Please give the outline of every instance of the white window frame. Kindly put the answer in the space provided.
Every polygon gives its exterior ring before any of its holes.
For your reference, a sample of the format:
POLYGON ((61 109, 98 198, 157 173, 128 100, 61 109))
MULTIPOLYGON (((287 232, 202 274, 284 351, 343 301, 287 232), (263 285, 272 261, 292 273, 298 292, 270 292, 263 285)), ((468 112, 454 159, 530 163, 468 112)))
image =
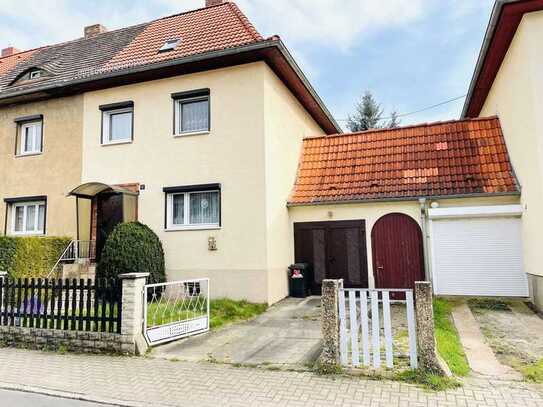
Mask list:
POLYGON ((29 78, 30 80, 37 79, 41 77, 41 70, 34 70, 29 72, 29 78))
POLYGON ((174 122, 175 128, 174 133, 174 137, 197 135, 209 134, 211 127, 211 110, 210 95, 199 96, 174 99, 174 122), (208 105, 207 129, 204 129, 192 131, 182 131, 182 110, 181 105, 193 102, 198 102, 201 101, 207 101, 208 105))
POLYGON ((29 201, 27 202, 22 202, 12 203, 10 208, 11 212, 11 217, 12 221, 11 228, 11 235, 45 235, 45 230, 47 211, 47 206, 46 201, 29 201), (30 231, 27 231, 26 228, 28 220, 27 217, 28 207, 34 206, 35 210, 34 229, 30 231), (16 209, 19 207, 23 207, 23 220, 22 231, 15 231, 16 219, 16 209), (44 207, 44 226, 43 230, 39 230, 39 207, 43 205, 44 207))
POLYGON ((132 143, 134 135, 134 110, 132 106, 127 107, 102 111, 102 126, 101 145, 110 145, 132 143), (126 113, 131 113, 131 132, 129 137, 124 139, 114 140, 111 139, 111 124, 112 116, 119 114, 123 114, 126 113))
POLYGON ((212 190, 189 191, 185 192, 171 192, 166 194, 166 200, 167 202, 166 211, 167 224, 166 231, 184 230, 213 229, 221 229, 221 189, 214 189, 212 190), (218 222, 205 224, 190 224, 190 195, 201 193, 213 193, 218 193, 219 205, 218 222), (184 224, 182 225, 173 223, 173 196, 184 195, 184 224))
POLYGON ((43 120, 37 120, 35 121, 24 122, 19 125, 19 141, 18 154, 16 155, 22 156, 35 155, 42 154, 43 150, 43 120), (33 138, 34 136, 33 144, 34 148, 31 150, 25 150, 26 146, 26 129, 34 128, 33 138), (39 128, 39 143, 40 147, 38 150, 36 147, 36 128, 39 128))

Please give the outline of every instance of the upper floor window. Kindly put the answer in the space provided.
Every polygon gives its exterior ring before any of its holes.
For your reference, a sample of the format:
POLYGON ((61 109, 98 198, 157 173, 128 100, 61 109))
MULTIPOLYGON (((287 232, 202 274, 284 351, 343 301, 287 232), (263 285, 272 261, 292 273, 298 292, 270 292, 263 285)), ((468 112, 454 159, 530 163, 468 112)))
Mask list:
POLYGON ((35 200, 22 202, 18 199, 11 200, 7 199, 6 201, 9 205, 11 216, 11 234, 16 235, 38 235, 45 234, 46 201, 41 199, 45 197, 40 197, 40 200, 35 200))
POLYGON ((196 134, 210 131, 210 92, 208 88, 194 91, 177 93, 172 95, 174 102, 174 135, 183 135, 196 134))
POLYGON ((16 153, 16 155, 33 155, 42 153, 43 143, 43 118, 40 114, 36 116, 32 116, 20 118, 15 120, 17 124, 16 153))
POLYGON ((100 110, 102 111, 102 130, 101 141, 103 145, 124 143, 133 141, 133 124, 134 104, 131 102, 124 102, 100 106, 100 110))
POLYGON ((34 70, 31 70, 29 73, 29 79, 39 79, 42 75, 42 71, 38 69, 34 70))
POLYGON ((180 41, 179 39, 169 39, 171 40, 167 40, 159 50, 159 52, 165 52, 174 50, 176 48, 180 41))
POLYGON ((215 228, 220 227, 220 184, 205 185, 182 187, 163 188, 166 195, 166 230, 198 229, 215 228))

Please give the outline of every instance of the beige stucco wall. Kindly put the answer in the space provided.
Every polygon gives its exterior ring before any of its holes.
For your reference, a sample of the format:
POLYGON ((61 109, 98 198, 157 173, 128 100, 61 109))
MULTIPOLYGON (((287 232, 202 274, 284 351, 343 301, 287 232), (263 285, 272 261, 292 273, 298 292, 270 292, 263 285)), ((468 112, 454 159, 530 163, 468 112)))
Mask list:
MULTIPOLYGON (((76 216, 75 199, 66 197, 67 193, 80 182, 81 172, 81 157, 83 96, 68 97, 0 108, 0 202, 2 206, 0 213, 0 233, 4 233, 5 211, 4 198, 12 198, 43 195, 47 196, 46 235, 76 237, 76 216), (43 114, 43 153, 38 155, 15 157, 16 128, 15 118, 38 114, 43 114)), ((8 214, 8 235, 11 225, 11 218, 8 214)))
POLYGON ((288 295, 288 287, 286 273, 286 268, 294 261, 293 238, 293 231, 286 204, 295 181, 301 150, 302 141, 304 137, 324 134, 324 132, 271 70, 266 66, 264 79, 265 105, 265 150, 266 194, 267 260, 268 276, 268 303, 273 303, 288 295))
POLYGON ((259 302, 272 302, 286 293, 284 281, 276 283, 276 276, 270 277, 269 271, 280 264, 283 274, 289 262, 290 247, 284 245, 278 250, 269 239, 289 240, 286 200, 295 176, 300 141, 303 136, 318 129, 263 62, 244 65, 86 93, 84 100, 83 182, 97 181, 110 184, 137 183, 145 184, 145 190, 141 191, 138 204, 139 220, 147 224, 158 234, 164 245, 168 280, 210 276, 213 297, 225 296, 259 302), (221 228, 209 230, 166 231, 164 225, 165 187, 203 184, 220 183, 222 187, 221 200, 221 228), (208 87, 211 93, 211 130, 209 134, 174 138, 172 134, 173 103, 170 94, 208 87), (128 100, 134 101, 134 141, 129 144, 100 146, 100 105, 128 100), (208 239, 211 235, 217 242, 218 251, 208 251, 208 239), (284 170, 278 161, 285 157, 291 161, 284 170), (272 260, 270 256, 283 249, 280 261, 272 260))
MULTIPOLYGON (((381 217, 391 213, 401 213, 412 217, 421 227, 421 204, 417 201, 375 202, 357 203, 330 205, 294 206, 289 208, 291 227, 292 231, 294 223, 301 222, 356 220, 364 220, 366 228, 366 239, 368 270, 368 283, 370 288, 375 286, 374 280, 372 250, 371 233, 374 225, 381 217)), ((479 206, 514 204, 518 203, 518 197, 511 196, 479 197, 468 198, 427 200, 427 206, 436 201, 440 207, 479 206)), ((431 269, 427 269, 427 279, 431 279, 431 269)), ((431 254, 428 244, 428 255, 430 258, 431 254)), ((430 238, 427 234, 426 239, 430 238)))
POLYGON ((541 50, 541 40, 543 36, 543 12, 525 14, 518 29, 482 109, 481 116, 499 115, 512 163, 522 187, 522 202, 525 211, 523 216, 522 231, 523 236, 525 270, 532 275, 543 276, 543 255, 540 232, 543 227, 543 213, 541 209, 543 198, 543 76, 540 70, 543 65, 543 54, 541 50))

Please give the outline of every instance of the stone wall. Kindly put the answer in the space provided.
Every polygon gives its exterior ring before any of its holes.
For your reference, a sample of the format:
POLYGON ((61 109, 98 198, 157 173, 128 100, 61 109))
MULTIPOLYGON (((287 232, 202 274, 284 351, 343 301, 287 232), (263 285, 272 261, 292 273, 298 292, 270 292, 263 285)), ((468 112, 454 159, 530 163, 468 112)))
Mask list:
POLYGON ((76 352, 93 353, 102 353, 135 354, 135 347, 132 338, 113 333, 99 332, 69 331, 49 329, 28 328, 24 328, 13 326, 0 326, 0 346, 6 346, 42 350, 56 351, 63 350, 76 352))

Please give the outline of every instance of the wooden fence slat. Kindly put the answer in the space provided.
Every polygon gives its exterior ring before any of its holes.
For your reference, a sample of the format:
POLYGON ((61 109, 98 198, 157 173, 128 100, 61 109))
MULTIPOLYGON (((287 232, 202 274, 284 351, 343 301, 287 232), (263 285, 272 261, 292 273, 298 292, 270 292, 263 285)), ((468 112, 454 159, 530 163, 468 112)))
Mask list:
POLYGON ((109 311, 107 316, 108 324, 108 332, 112 333, 113 331, 114 333, 114 323, 116 319, 113 313, 114 313, 114 305, 113 307, 115 296, 115 281, 114 279, 110 280, 110 281, 108 293, 108 302, 107 306, 109 311))
POLYGON ((50 282, 51 287, 50 308, 49 314, 50 324, 47 325, 52 329, 55 329, 55 307, 56 303, 55 290, 56 290, 55 283, 55 279, 51 279, 50 282))
POLYGON ((8 322, 9 326, 14 326, 15 319, 14 317, 16 298, 16 284, 14 279, 9 281, 9 287, 8 289, 10 293, 9 296, 10 300, 9 301, 9 315, 8 322))
POLYGON ((101 288, 100 281, 99 279, 95 279, 95 283, 94 304, 94 313, 93 318, 94 324, 93 331, 98 332, 99 332, 99 295, 101 288))
POLYGON ((35 279, 31 277, 30 282, 30 299, 29 304, 30 302, 29 313, 29 324, 30 328, 34 328, 34 317, 35 297, 35 279))
POLYGON ((355 291, 349 291, 349 306, 350 322, 351 344, 351 358, 353 366, 358 367, 360 364, 360 356, 359 351, 357 314, 356 293, 355 291))
POLYGON ((91 279, 87 279, 86 286, 86 309, 85 330, 90 332, 91 328, 91 308, 92 292, 91 288, 92 284, 92 280, 91 279))
POLYGON ((108 284, 107 279, 102 280, 102 284, 101 301, 101 332, 106 332, 106 300, 108 289, 108 284))
POLYGON ((36 328, 41 328, 42 319, 41 316, 41 312, 42 290, 42 279, 38 277, 37 281, 36 298, 35 308, 36 306, 36 328))
POLYGON ((62 330, 62 311, 63 301, 62 297, 63 292, 62 287, 63 289, 63 284, 61 279, 57 279, 57 287, 58 297, 57 304, 58 304, 56 312, 57 312, 56 318, 57 322, 57 326, 56 329, 62 330))
POLYGON ((415 318, 413 290, 406 292, 406 307, 407 313, 408 331, 409 343, 410 363, 410 367, 415 370, 418 367, 417 352, 416 327, 415 318))
POLYGON ((64 300, 62 312, 63 318, 63 329, 68 331, 69 327, 69 320, 70 298, 69 294, 70 288, 70 280, 66 279, 64 283, 64 285, 63 290, 65 294, 64 296, 64 300))
POLYGON ((340 340, 340 361, 343 366, 347 365, 347 358, 348 360, 347 351, 346 323, 345 297, 345 291, 341 289, 339 291, 339 299, 338 297, 339 304, 340 340))
POLYGON ((21 311, 21 304, 22 286, 22 282, 21 278, 16 279, 17 290, 16 311, 16 318, 18 319, 19 325, 20 326, 22 326, 21 311))
POLYGON ((3 294, 5 290, 5 286, 4 279, 0 279, 0 325, 4 325, 5 323, 4 319, 4 315, 6 311, 5 300, 5 295, 3 294))
POLYGON ((363 355, 363 362, 364 366, 370 366, 370 357, 369 334, 369 329, 368 306, 368 295, 367 297, 368 292, 366 290, 362 290, 360 293, 361 322, 362 341, 363 355))
POLYGON ((84 318, 85 320, 84 311, 84 291, 85 287, 83 279, 80 279, 79 284, 79 296, 78 313, 78 317, 77 330, 80 331, 84 330, 84 318))
POLYGON ((380 327, 379 312, 378 291, 371 291, 371 307, 372 329, 372 343, 373 365, 374 368, 378 368, 381 366, 380 343, 380 327))
POLYGON ((27 327, 28 325, 28 304, 29 306, 28 293, 29 289, 28 278, 25 278, 23 282, 22 297, 22 305, 21 303, 22 310, 21 327, 27 327))
POLYGON ((70 326, 70 330, 76 330, 76 324, 77 312, 76 308, 77 304, 77 280, 73 278, 72 283, 71 304, 70 326))
POLYGON ((393 342, 391 324, 391 318, 390 301, 389 292, 383 292, 382 295, 383 317, 384 330, 385 338, 385 355, 386 365, 389 369, 393 367, 393 342))
POLYGON ((47 329, 48 328, 49 328, 48 318, 49 304, 49 280, 47 277, 44 281, 44 289, 43 318, 43 327, 47 329))

